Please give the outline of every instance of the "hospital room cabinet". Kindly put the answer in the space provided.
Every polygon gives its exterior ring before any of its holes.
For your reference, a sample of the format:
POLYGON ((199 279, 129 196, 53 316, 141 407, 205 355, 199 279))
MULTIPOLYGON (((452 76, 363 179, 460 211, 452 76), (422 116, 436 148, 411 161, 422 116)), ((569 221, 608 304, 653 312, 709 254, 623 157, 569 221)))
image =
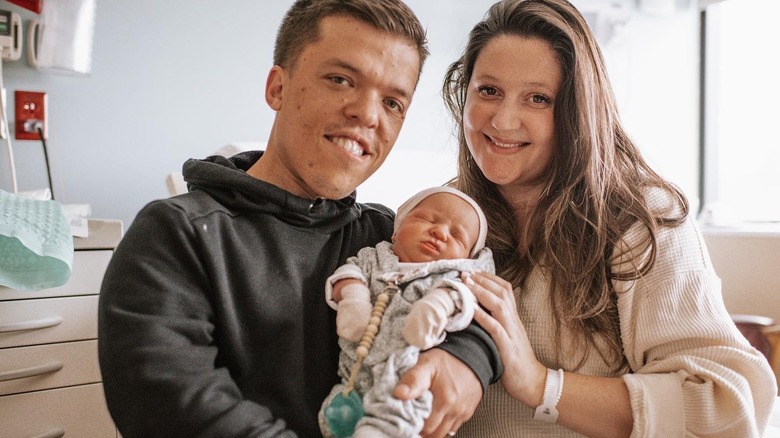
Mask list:
POLYGON ((71 277, 64 286, 32 292, 20 291, 0 286, 0 434, 3 438, 62 437, 116 438, 118 434, 107 410, 102 387, 97 354, 97 311, 100 286, 112 254, 122 235, 122 221, 89 219, 88 223, 89 237, 74 237, 74 253, 71 277))

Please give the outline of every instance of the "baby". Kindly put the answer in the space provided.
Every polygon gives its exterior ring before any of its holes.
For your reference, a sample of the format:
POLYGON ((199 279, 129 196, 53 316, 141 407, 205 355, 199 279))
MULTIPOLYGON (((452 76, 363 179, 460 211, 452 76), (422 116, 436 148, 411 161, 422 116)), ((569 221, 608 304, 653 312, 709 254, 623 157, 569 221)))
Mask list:
POLYGON ((416 364, 419 352, 439 344, 444 340, 446 332, 460 330, 468 326, 473 316, 476 300, 470 291, 459 279, 461 272, 483 271, 494 272, 492 253, 485 246, 487 223, 483 212, 473 199, 458 190, 447 187, 433 187, 420 192, 398 207, 392 243, 382 242, 372 248, 364 248, 337 270, 326 282, 326 298, 329 305, 337 311, 337 329, 341 350, 339 371, 343 383, 336 385, 324 403, 320 415, 321 430, 325 436, 386 437, 417 437, 431 409, 431 395, 429 391, 417 400, 401 401, 392 397, 392 392, 402 374, 416 364), (351 394, 351 409, 363 410, 350 420, 338 419, 343 413, 336 406, 347 399, 333 401, 340 394, 351 394))

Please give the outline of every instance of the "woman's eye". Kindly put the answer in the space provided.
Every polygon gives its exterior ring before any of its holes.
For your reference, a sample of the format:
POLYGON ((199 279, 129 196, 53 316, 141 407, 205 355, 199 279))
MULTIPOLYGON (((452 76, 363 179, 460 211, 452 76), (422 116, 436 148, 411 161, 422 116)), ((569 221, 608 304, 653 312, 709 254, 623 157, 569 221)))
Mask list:
POLYGON ((531 97, 532 102, 538 104, 546 104, 550 103, 550 99, 547 96, 539 94, 536 94, 531 97))
POLYGON ((498 92, 494 87, 488 86, 479 86, 478 89, 479 93, 485 95, 490 96, 494 96, 498 94, 498 92))

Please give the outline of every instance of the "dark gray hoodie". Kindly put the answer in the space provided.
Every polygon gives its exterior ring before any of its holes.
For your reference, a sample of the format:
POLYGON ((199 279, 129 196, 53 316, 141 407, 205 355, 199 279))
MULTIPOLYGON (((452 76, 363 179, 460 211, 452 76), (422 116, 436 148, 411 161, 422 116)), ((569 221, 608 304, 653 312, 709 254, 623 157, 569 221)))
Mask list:
MULTIPOLYGON (((360 249, 391 238, 393 213, 381 205, 356 203, 354 195, 340 200, 305 200, 244 173, 263 154, 258 150, 227 159, 219 156, 185 162, 183 174, 191 192, 148 204, 136 217, 116 251, 104 279, 99 306, 99 357, 107 403, 112 416, 124 438, 177 436, 192 437, 318 436, 317 411, 333 385, 337 382, 338 350, 334 311, 326 305, 323 293, 326 277, 360 249)), ((441 345, 473 368, 484 387, 500 375, 498 353, 486 333, 475 325, 441 345)))

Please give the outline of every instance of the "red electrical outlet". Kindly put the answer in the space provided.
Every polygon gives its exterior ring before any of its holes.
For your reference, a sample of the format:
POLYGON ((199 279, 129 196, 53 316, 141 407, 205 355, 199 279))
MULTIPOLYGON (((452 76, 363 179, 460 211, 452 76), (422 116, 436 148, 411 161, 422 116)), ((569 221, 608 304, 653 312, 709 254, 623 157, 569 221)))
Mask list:
POLYGON ((15 138, 21 140, 40 140, 40 135, 37 128, 41 127, 43 134, 43 139, 47 139, 47 96, 45 92, 22 91, 18 90, 15 93, 15 138))

